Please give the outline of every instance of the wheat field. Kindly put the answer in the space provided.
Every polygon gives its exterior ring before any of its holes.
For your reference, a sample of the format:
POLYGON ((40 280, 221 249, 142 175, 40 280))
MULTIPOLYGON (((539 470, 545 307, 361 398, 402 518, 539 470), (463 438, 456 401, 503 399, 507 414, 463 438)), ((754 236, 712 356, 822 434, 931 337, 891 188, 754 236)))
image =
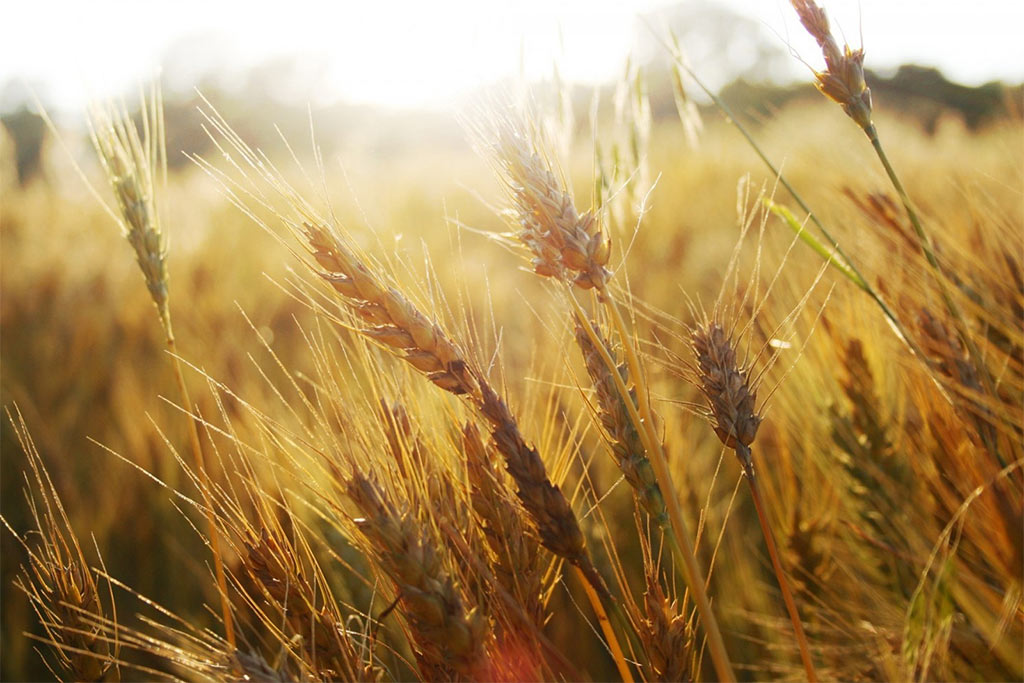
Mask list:
POLYGON ((199 107, 211 144, 205 151, 173 150, 158 87, 145 91, 138 108, 100 103, 88 112, 89 133, 46 148, 47 181, 18 185, 10 139, 0 155, 2 382, 2 676, 4 680, 916 680, 1021 680, 1024 676, 1024 172, 1021 118, 1005 117, 972 130, 951 114, 926 133, 911 117, 869 96, 858 52, 838 45, 813 1, 792 3, 824 54, 818 94, 753 120, 706 107, 702 119, 679 90, 679 117, 653 117, 640 79, 619 84, 625 106, 571 111, 556 88, 521 96, 499 93, 462 112, 455 137, 426 137, 386 154, 354 147, 331 159, 310 137, 257 143, 212 99, 199 107))

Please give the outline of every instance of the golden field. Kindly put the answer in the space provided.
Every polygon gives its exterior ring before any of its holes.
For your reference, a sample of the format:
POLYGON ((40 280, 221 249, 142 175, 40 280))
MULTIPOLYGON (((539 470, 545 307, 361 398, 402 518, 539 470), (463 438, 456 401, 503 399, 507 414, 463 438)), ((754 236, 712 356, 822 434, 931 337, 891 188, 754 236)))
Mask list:
POLYGON ((19 187, 8 143, 0 167, 3 518, 3 679, 376 680, 707 680, 724 678, 708 637, 718 629, 729 668, 743 681, 809 677, 768 549, 772 534, 816 673, 823 680, 1020 680, 1024 675, 1022 404, 1024 393, 1024 172, 1021 119, 1004 119, 971 131, 950 115, 930 135, 881 103, 872 114, 881 139, 935 251, 933 268, 870 142, 839 108, 823 99, 790 105, 748 128, 898 321, 909 341, 901 340, 876 301, 765 208, 768 199, 808 218, 731 124, 712 113, 692 146, 677 119, 644 119, 642 106, 595 126, 540 103, 527 117, 496 107, 471 114, 464 137, 406 133, 396 150, 343 144, 318 165, 307 138, 268 146, 264 165, 227 131, 208 125, 222 148, 175 169, 146 197, 167 240, 167 303, 176 345, 173 355, 130 243, 119 232, 116 195, 131 172, 114 173, 114 191, 87 142, 65 133, 108 214, 55 143, 46 148, 47 179, 19 187), (531 273, 551 237, 528 223, 569 219, 596 287, 531 273), (718 627, 710 627, 689 580, 688 543, 718 627), (732 434, 722 410, 747 411, 753 398, 752 438, 732 434), (753 471, 768 533, 754 503, 753 471), (728 340, 709 338, 717 322, 728 340))

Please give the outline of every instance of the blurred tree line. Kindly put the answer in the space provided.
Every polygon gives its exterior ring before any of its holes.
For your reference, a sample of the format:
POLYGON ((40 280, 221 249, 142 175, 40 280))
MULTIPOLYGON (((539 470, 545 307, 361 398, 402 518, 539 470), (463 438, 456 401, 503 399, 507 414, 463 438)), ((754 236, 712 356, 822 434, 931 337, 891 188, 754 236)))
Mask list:
MULTIPOLYGON (((168 161, 173 169, 190 163, 184 152, 207 155, 215 151, 203 129, 200 92, 217 107, 240 135, 275 159, 290 154, 282 138, 294 144, 302 157, 310 151, 310 122, 324 157, 330 160, 339 149, 369 152, 378 158, 407 153, 419 143, 464 145, 464 136, 450 114, 389 109, 340 103, 307 105, 310 94, 320 93, 324 64, 315 57, 280 57, 235 73, 214 65, 225 63, 222 42, 207 36, 189 36, 166 49, 163 62, 168 161)), ((756 120, 771 116, 776 110, 798 101, 817 97, 808 74, 778 39, 759 23, 711 0, 695 0, 655 10, 637 21, 633 50, 633 64, 642 64, 653 118, 676 118, 669 54, 653 36, 651 27, 672 30, 686 50, 689 61, 711 88, 717 90, 736 114, 756 120), (790 84, 779 85, 779 79, 790 79, 790 84)), ((936 68, 906 64, 890 75, 868 71, 867 78, 877 107, 897 111, 916 119, 926 132, 933 133, 941 116, 959 115, 970 130, 1002 117, 1024 118, 1024 86, 992 82, 974 88, 951 82, 936 68)), ((25 97, 11 84, 0 88, 0 119, 11 141, 17 180, 22 186, 41 174, 46 126, 25 97)), ((573 86, 570 93, 576 115, 585 117, 596 94, 593 87, 573 86)), ((611 100, 615 84, 597 88, 597 96, 611 100)))

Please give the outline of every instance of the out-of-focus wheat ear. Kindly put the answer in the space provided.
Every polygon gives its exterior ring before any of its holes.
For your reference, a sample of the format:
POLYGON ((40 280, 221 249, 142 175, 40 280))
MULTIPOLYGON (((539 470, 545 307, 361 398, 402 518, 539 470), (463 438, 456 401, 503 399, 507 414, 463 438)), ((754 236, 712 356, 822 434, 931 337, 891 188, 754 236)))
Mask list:
POLYGON ((673 94, 677 112, 688 144, 692 148, 696 148, 700 134, 703 130, 703 122, 695 100, 690 96, 686 87, 684 70, 685 57, 675 33, 671 35, 674 50, 673 54, 677 56, 672 65, 673 94))
POLYGON ((399 402, 390 403, 382 397, 380 401, 381 421, 389 452, 394 459, 403 479, 411 479, 416 471, 422 471, 425 466, 425 456, 422 445, 414 435, 408 413, 405 407, 399 402))
POLYGON ((654 568, 649 565, 645 573, 646 589, 644 596, 644 615, 639 625, 638 634, 648 657, 653 676, 649 675, 646 680, 671 681, 697 681, 697 641, 692 622, 681 608, 678 601, 669 599, 665 594, 654 568))
POLYGON ((937 372, 959 386, 959 392, 966 406, 958 406, 976 426, 978 435, 985 447, 995 456, 998 452, 998 431, 995 426, 991 409, 976 399, 984 394, 984 388, 976 367, 972 362, 963 341, 926 308, 921 308, 917 321, 924 353, 937 372))
MULTIPOLYGON (((112 643, 98 623, 108 622, 97 585, 57 492, 20 414, 8 414, 20 445, 26 456, 32 473, 26 480, 25 494, 35 527, 31 534, 24 537, 16 533, 5 520, 1 520, 26 551, 27 557, 15 584, 26 595, 47 635, 47 642, 54 656, 46 662, 54 675, 76 681, 111 681, 120 679, 116 638, 112 643)), ((112 623, 116 626, 116 611, 112 623)))
POLYGON ((444 570, 439 549, 411 515, 399 512, 376 483, 357 471, 346 484, 347 494, 363 516, 354 522, 367 541, 372 555, 380 568, 394 581, 397 595, 410 626, 421 674, 429 680, 445 680, 486 678, 486 651, 490 633, 489 621, 476 607, 467 610, 452 577, 444 570))
POLYGON ((543 593, 543 574, 539 562, 539 541, 522 515, 521 509, 505 483, 504 474, 493 466, 494 461, 475 426, 468 423, 463 430, 463 442, 472 507, 491 553, 490 566, 504 589, 517 598, 524 611, 538 629, 542 629, 545 621, 543 593))
POLYGON ((818 681, 800 616, 778 553, 777 545, 764 507, 750 447, 755 438, 762 419, 756 411, 756 386, 750 381, 748 369, 740 367, 732 341, 720 323, 712 321, 701 325, 693 332, 692 339, 697 362, 699 386, 708 403, 710 415, 715 432, 726 447, 733 449, 741 465, 748 484, 783 599, 793 626, 796 643, 809 681, 818 681))
POLYGON ((358 649, 351 640, 330 594, 321 586, 316 589, 307 577, 297 550, 287 538, 264 527, 259 530, 259 536, 245 540, 242 567, 263 593, 263 598, 271 603, 276 617, 283 619, 290 631, 287 644, 293 644, 298 640, 305 655, 306 665, 326 680, 377 680, 383 675, 381 671, 361 658, 358 649))
MULTIPOLYGON (((669 522, 668 512, 655 473, 647 456, 640 435, 629 416, 629 411, 616 388, 615 382, 600 353, 588 333, 577 323, 575 338, 584 358, 587 371, 595 390, 599 418, 605 433, 612 456, 641 506, 652 518, 659 527, 668 528, 669 522)), ((598 342, 603 345, 607 354, 618 360, 611 346, 594 321, 590 324, 597 334, 598 342)), ((617 363, 616 370, 624 384, 630 385, 629 371, 625 363, 617 363)), ((630 399, 636 407, 635 386, 630 386, 630 399)))
POLYGON ((853 50, 846 44, 841 51, 831 31, 825 11, 813 0, 790 0, 801 22, 822 50, 827 69, 822 72, 815 71, 816 85, 821 92, 842 106, 844 112, 866 131, 871 124, 872 102, 870 89, 866 85, 863 67, 864 53, 862 49, 853 50))

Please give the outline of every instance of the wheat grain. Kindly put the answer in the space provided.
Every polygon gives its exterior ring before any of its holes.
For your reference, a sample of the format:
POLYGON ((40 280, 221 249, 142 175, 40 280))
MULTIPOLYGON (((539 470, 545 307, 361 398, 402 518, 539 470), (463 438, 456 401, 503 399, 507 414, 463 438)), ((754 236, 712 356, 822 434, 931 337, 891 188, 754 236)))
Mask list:
MULTIPOLYGON (((656 476, 648 459, 639 434, 629 416, 629 412, 618 392, 613 378, 597 348, 583 328, 577 324, 575 337, 583 355, 586 367, 594 387, 598 405, 598 416, 607 436, 612 456, 640 504, 660 527, 667 528, 669 521, 667 509, 656 476)), ((607 354, 615 358, 614 352, 605 337, 600 332, 596 323, 590 323, 597 334, 598 342, 604 346, 607 354)), ((618 363, 615 368, 624 383, 629 383, 628 367, 623 363, 618 363)), ((630 400, 636 405, 635 387, 630 387, 630 400)))
POLYGON ((452 579, 443 569, 440 556, 432 540, 420 530, 414 518, 397 510, 377 484, 360 473, 355 473, 347 483, 347 494, 364 516, 355 520, 357 527, 366 538, 381 567, 392 578, 412 630, 422 675, 433 680, 452 680, 455 675, 471 679, 484 673, 486 642, 489 636, 488 620, 477 608, 467 609, 452 579))

